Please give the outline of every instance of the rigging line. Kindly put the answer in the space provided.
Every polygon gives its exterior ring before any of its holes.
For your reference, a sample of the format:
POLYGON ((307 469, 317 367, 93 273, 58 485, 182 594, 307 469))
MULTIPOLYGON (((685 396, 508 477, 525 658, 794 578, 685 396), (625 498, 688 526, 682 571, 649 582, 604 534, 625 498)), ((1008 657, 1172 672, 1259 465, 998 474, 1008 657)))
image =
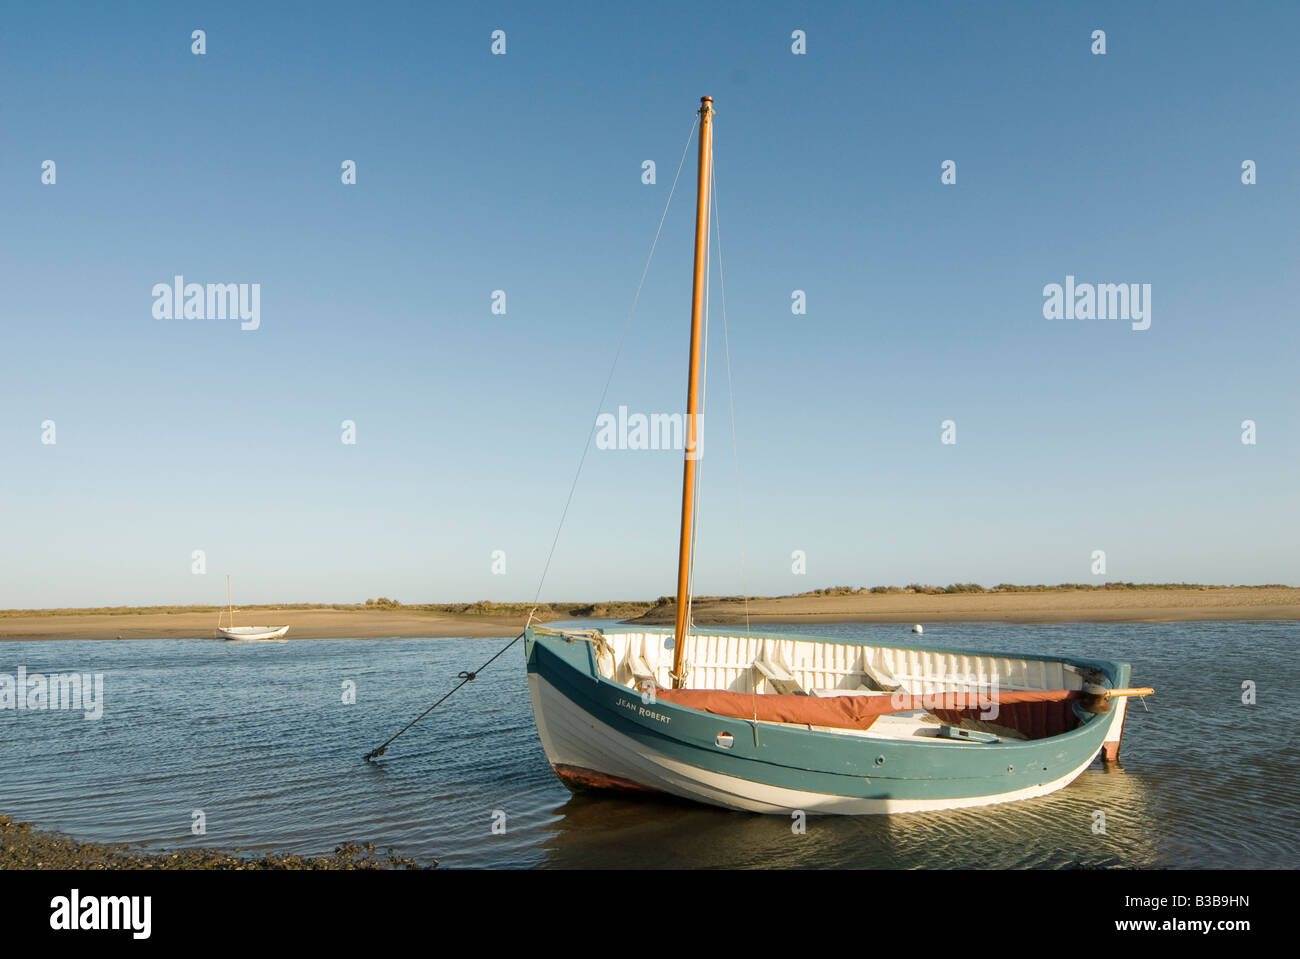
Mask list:
MULTIPOLYGON (((719 282, 724 338, 724 353, 727 378, 734 473, 736 480, 736 515, 742 588, 742 600, 745 616, 745 634, 747 639, 752 639, 750 616, 748 604, 748 586, 745 566, 744 543, 743 498, 741 492, 741 475, 738 457, 738 444, 735 420, 735 403, 725 299, 725 272, 720 227, 720 213, 718 209, 715 166, 711 165, 712 217, 717 239, 717 250, 719 266, 719 282)), ((751 699, 753 710, 752 727, 755 747, 759 744, 757 708, 757 677, 751 680, 751 699)))
POLYGON ((724 334, 724 352, 727 377, 734 473, 736 478, 737 523, 742 584, 742 597, 746 623, 746 637, 750 636, 751 625, 748 604, 748 587, 745 567, 744 546, 743 499, 741 481, 741 473, 738 457, 738 443, 736 427, 734 393, 725 297, 725 278, 722 243, 720 232, 720 215, 718 208, 715 169, 711 166, 714 226, 716 231, 721 305, 724 334))
POLYGON ((637 307, 644 283, 650 267, 676 187, 699 120, 697 115, 693 122, 657 229, 617 346, 614 357, 596 408, 596 415, 591 418, 583 451, 542 573, 534 599, 534 608, 540 596, 584 464, 595 432, 595 422, 605 401, 612 379, 631 327, 631 321, 637 307))
MULTIPOLYGON (((618 362, 630 331, 632 321, 676 188, 698 124, 698 114, 694 119, 644 266, 599 400, 596 409, 597 417, 604 403, 618 362)), ((367 762, 382 756, 390 744, 440 705, 463 686, 476 678, 477 674, 506 652, 526 635, 526 630, 512 639, 477 670, 458 674, 461 681, 441 698, 388 740, 364 757, 367 762)), ((533 609, 529 614, 529 624, 541 593, 595 431, 595 417, 592 418, 583 451, 569 491, 556 533, 553 539, 534 599, 533 609)))

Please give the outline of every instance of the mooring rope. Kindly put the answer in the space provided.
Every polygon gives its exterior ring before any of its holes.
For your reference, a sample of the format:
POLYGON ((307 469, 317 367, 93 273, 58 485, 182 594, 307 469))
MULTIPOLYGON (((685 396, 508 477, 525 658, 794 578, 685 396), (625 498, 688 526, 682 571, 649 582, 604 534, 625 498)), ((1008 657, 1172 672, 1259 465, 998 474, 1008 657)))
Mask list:
MULTIPOLYGON (((595 422, 605 401, 619 359, 623 350, 649 269, 698 123, 698 115, 693 122, 655 234, 633 298, 615 354, 599 400, 586 437, 586 441, 541 575, 528 620, 530 624, 555 552, 595 431, 595 422)), ((485 668, 511 648, 526 635, 527 625, 524 632, 515 637, 477 670, 470 672, 463 671, 457 675, 461 681, 436 702, 381 745, 364 756, 364 761, 371 761, 383 755, 389 745, 477 676, 485 668)))
POLYGON ((463 686, 476 678, 477 674, 484 669, 521 639, 525 634, 521 633, 508 644, 496 653, 485 663, 478 670, 470 672, 463 671, 457 675, 461 681, 441 698, 422 713, 401 730, 376 749, 365 755, 364 760, 370 761, 383 755, 386 750, 387 746, 412 727, 463 686))

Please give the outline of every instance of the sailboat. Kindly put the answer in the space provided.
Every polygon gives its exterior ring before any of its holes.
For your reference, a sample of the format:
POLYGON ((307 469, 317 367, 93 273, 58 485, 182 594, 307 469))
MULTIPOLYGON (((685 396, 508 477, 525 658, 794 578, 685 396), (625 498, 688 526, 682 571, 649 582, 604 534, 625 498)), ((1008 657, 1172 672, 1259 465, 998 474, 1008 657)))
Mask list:
POLYGON ((227 575, 228 608, 229 625, 223 627, 219 616, 217 630, 220 635, 228 640, 273 640, 283 638, 289 630, 290 626, 254 626, 234 627, 233 622, 233 608, 231 604, 230 577, 227 575))
POLYGON ((665 794, 729 809, 762 813, 891 814, 981 806, 1042 796, 1068 785, 1097 759, 1118 760, 1129 697, 1151 694, 1151 688, 1132 688, 1129 663, 908 645, 889 646, 863 640, 695 627, 690 621, 700 383, 701 322, 708 251, 714 103, 706 96, 700 104, 696 233, 675 628, 554 629, 529 623, 523 634, 531 701, 540 741, 555 773, 570 788, 665 794))

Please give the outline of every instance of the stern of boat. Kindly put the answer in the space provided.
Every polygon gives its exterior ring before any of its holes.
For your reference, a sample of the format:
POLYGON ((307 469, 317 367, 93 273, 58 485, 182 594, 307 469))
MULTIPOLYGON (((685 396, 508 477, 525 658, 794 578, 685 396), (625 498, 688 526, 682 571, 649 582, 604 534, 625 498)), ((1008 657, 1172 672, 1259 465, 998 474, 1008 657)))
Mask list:
MULTIPOLYGON (((1113 715, 1110 726, 1102 745, 1101 754, 1103 761, 1109 763, 1118 762, 1122 740, 1127 707, 1128 697, 1120 697, 1112 702, 1113 715)), ((1131 685, 1131 665, 1126 663, 1117 664, 1116 675, 1112 680, 1113 688, 1121 688, 1131 685)))

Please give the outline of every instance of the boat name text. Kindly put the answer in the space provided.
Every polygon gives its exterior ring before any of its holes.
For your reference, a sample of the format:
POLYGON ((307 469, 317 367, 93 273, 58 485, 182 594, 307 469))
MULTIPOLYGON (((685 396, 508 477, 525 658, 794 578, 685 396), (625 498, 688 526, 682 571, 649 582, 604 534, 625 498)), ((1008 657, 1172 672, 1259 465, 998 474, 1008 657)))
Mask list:
POLYGON ((671 717, 648 709, 639 703, 633 702, 621 697, 617 702, 618 706, 629 710, 638 715, 658 721, 666 724, 671 722, 671 717))

